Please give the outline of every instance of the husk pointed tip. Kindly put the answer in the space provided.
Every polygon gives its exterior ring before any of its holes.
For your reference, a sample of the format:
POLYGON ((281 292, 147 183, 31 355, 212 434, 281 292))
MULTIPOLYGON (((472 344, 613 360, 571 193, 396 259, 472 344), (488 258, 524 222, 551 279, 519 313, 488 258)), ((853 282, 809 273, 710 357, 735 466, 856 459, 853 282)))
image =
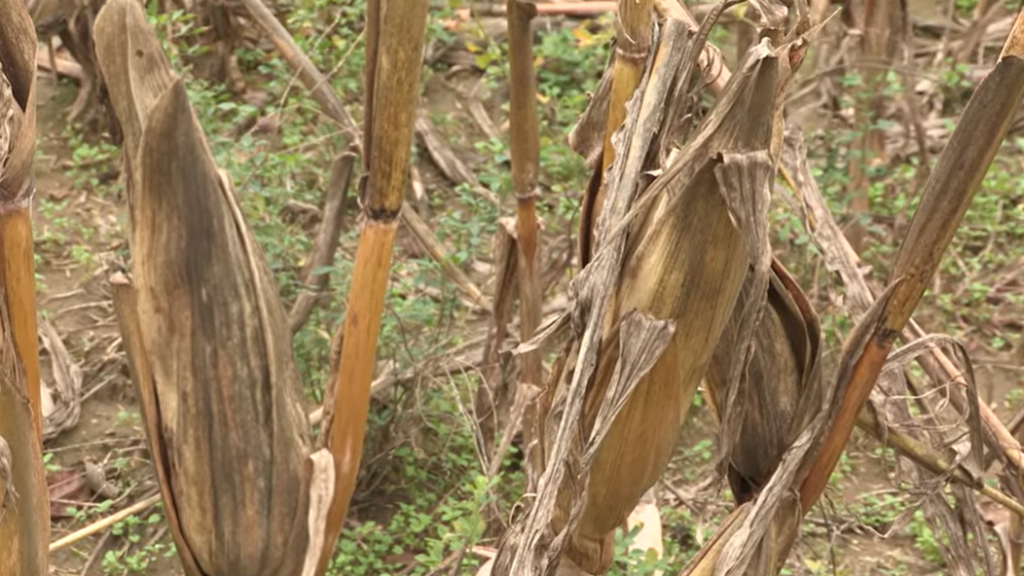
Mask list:
MULTIPOLYGON (((209 154, 204 135, 196 120, 182 78, 175 78, 158 99, 154 101, 146 117, 142 118, 142 129, 138 146, 138 161, 136 165, 141 181, 153 184, 141 186, 132 193, 141 198, 153 198, 171 194, 181 194, 182 191, 167 188, 171 178, 151 177, 151 171, 172 178, 177 171, 166 172, 169 163, 189 166, 192 171, 201 170, 205 173, 205 185, 216 186, 220 181, 212 158, 209 154)), ((133 203, 133 211, 148 209, 145 200, 133 203)))
POLYGON ((144 22, 145 18, 145 13, 140 3, 133 0, 107 0, 98 13, 94 23, 95 33, 99 35, 108 30, 108 26, 112 26, 119 22, 124 25, 133 20, 137 20, 141 17, 144 22))
MULTIPOLYGON (((191 117, 193 113, 183 78, 175 77, 152 108, 150 116, 145 123, 144 133, 148 135, 151 130, 178 130, 185 127, 190 123, 166 122, 160 122, 161 119, 175 118, 179 119, 183 116, 191 117)), ((191 128, 198 128, 196 125, 191 128)))
POLYGON ((124 132, 124 150, 130 155, 136 155, 146 118, 155 102, 177 77, 164 53, 154 30, 147 20, 143 7, 133 0, 109 0, 99 12, 94 25, 95 52, 99 68, 107 87, 110 100, 124 132))
POLYGON ((144 12, 138 3, 131 0, 108 0, 99 11, 94 22, 94 35, 98 60, 101 68, 108 71, 107 77, 113 77, 118 70, 112 66, 106 65, 110 60, 110 51, 118 46, 127 39, 127 32, 131 27, 146 24, 144 12))

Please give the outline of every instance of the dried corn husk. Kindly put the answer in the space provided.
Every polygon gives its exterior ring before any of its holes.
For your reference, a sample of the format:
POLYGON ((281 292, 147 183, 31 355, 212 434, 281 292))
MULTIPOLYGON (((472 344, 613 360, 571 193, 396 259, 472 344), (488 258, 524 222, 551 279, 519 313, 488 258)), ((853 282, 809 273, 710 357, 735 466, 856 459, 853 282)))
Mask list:
MULTIPOLYGON (((744 504, 752 501, 766 486, 790 447, 818 413, 825 393, 820 369, 821 351, 820 325, 807 299, 795 281, 778 261, 772 261, 766 297, 751 294, 755 283, 754 274, 748 275, 741 301, 757 300, 765 307, 749 341, 750 355, 745 360, 743 347, 744 307, 738 306, 716 350, 707 374, 709 402, 719 414, 724 467, 737 503, 744 504)), ((764 574, 777 570, 785 560, 796 534, 790 527, 798 526, 801 518, 795 495, 785 495, 766 539, 758 544, 749 574, 764 574)))
POLYGON ((132 0, 110 0, 96 20, 97 51, 115 110, 124 128, 129 181, 132 262, 131 277, 120 275, 115 282, 115 302, 173 535, 188 575, 298 575, 318 558, 322 543, 323 510, 329 502, 332 482, 324 483, 322 473, 333 468, 312 456, 308 424, 299 404, 299 382, 291 351, 288 321, 262 254, 244 221, 227 177, 218 171, 180 79, 172 73, 140 5, 132 0))
POLYGON ((667 108, 686 105, 684 97, 673 103, 669 95, 688 91, 675 89, 688 38, 670 20, 656 41, 657 51, 649 62, 637 96, 630 102, 624 127, 612 138, 616 160, 604 178, 608 193, 597 226, 600 249, 576 281, 575 342, 566 353, 570 366, 556 382, 558 389, 548 435, 553 440, 537 501, 522 523, 503 541, 494 574, 552 574, 560 563, 590 573, 603 573, 611 562, 611 535, 660 475, 673 451, 678 429, 736 303, 749 268, 754 265, 766 276, 767 201, 782 140, 781 96, 805 45, 800 41, 775 48, 768 39, 754 47, 702 125, 647 187, 643 174, 659 168, 650 165, 651 153, 667 108))
POLYGON ((806 297, 781 263, 773 260, 763 316, 753 335, 753 354, 746 366, 737 358, 736 329, 742 323, 734 316, 714 355, 707 375, 709 399, 725 423, 735 414, 739 425, 734 427, 723 424, 723 443, 727 445, 726 465, 734 496, 742 503, 751 499, 767 482, 785 452, 814 415, 813 408, 821 405, 821 336, 819 322, 806 297), (730 382, 736 365, 742 366, 739 381, 730 382), (731 393, 734 403, 731 407, 722 403, 731 393))

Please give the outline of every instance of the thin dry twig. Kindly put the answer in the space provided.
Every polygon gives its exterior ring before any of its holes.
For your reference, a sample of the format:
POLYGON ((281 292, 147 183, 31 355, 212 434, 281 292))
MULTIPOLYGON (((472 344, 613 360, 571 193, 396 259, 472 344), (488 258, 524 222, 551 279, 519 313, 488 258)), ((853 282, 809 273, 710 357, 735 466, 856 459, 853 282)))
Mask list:
POLYGON ((101 553, 107 542, 110 538, 111 532, 107 530, 97 543, 92 552, 83 566, 79 576, 87 576, 89 570, 101 553))
POLYGON ((325 114, 337 123, 354 145, 358 146, 358 130, 355 122, 330 84, 305 54, 267 6, 260 0, 241 0, 243 4, 310 92, 312 98, 318 103, 325 114))
POLYGON ((118 512, 97 521, 74 532, 50 544, 48 552, 52 553, 108 528, 124 520, 133 515, 143 512, 157 503, 161 500, 161 496, 158 492, 118 512))
POLYGON ((313 253, 303 272, 302 281, 304 288, 297 297, 289 313, 289 326, 293 334, 301 329, 314 309, 318 296, 327 286, 329 275, 322 270, 332 264, 336 253, 345 213, 345 201, 353 170, 355 157, 354 153, 343 153, 335 158, 332 164, 331 177, 325 196, 323 214, 320 228, 314 243, 313 253))
POLYGON ((433 123, 425 113, 419 113, 415 122, 415 131, 431 159, 448 180, 456 184, 467 184, 479 195, 496 206, 500 206, 501 200, 495 193, 481 185, 473 172, 455 153, 445 140, 441 137, 433 123))
POLYGON ((403 202, 401 213, 402 221, 438 264, 453 283, 468 296, 471 301, 485 310, 489 310, 490 306, 484 297, 482 292, 462 270, 453 264, 446 248, 442 245, 428 225, 408 202, 403 202))

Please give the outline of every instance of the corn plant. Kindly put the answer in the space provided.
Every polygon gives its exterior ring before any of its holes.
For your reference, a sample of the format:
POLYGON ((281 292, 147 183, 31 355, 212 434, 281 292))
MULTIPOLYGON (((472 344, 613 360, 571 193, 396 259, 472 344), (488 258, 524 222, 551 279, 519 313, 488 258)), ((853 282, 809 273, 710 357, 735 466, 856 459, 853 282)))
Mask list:
POLYGON ((42 433, 38 352, 37 347, 34 261, 31 220, 31 202, 35 190, 32 170, 36 132, 35 58, 37 42, 34 27, 21 0, 4 0, 0 7, 0 92, 0 576, 48 573, 49 505, 42 459, 42 433))
POLYGON ((218 170, 179 77, 172 70, 140 5, 132 0, 110 0, 96 20, 97 55, 125 138, 132 269, 114 276, 115 302, 169 523, 185 572, 191 576, 227 574, 308 575, 324 573, 343 523, 359 464, 380 320, 408 158, 428 2, 371 1, 367 9, 367 55, 362 200, 365 216, 344 326, 340 360, 326 404, 319 449, 314 446, 306 416, 299 407, 300 387, 291 349, 291 329, 265 260, 241 213, 228 177, 218 170))
MULTIPOLYGON (((686 117, 688 75, 703 40, 700 32, 690 39, 672 19, 630 35, 630 41, 654 47, 642 74, 612 72, 611 86, 640 78, 620 120, 616 120, 616 99, 591 104, 615 125, 589 192, 592 213, 583 217, 582 245, 592 251, 574 285, 573 333, 549 385, 558 391, 551 413, 545 467, 532 507, 502 540, 494 574, 602 574, 610 567, 612 534, 664 469, 698 381, 707 377, 709 399, 722 424, 721 453, 738 506, 681 574, 700 575, 778 574, 796 538, 803 514, 818 500, 894 343, 932 276, 1003 137, 1021 96, 1021 18, 1011 32, 999 63, 975 94, 931 177, 895 264, 892 281, 848 337, 838 372, 831 379, 821 375, 819 322, 797 283, 770 255, 766 211, 782 149, 784 123, 781 105, 786 86, 807 50, 808 12, 805 2, 793 2, 791 20, 783 3, 754 2, 762 17, 760 42, 751 47, 705 119, 695 128, 680 127, 675 119, 686 117)), ((630 10, 642 3, 624 2, 620 9, 623 30, 630 10)))
MULTIPOLYGON (((529 341, 539 326, 541 318, 541 291, 538 273, 539 259, 539 234, 536 210, 539 155, 539 131, 536 107, 536 81, 534 72, 531 23, 536 11, 534 5, 514 0, 507 2, 509 27, 510 143, 513 183, 517 206, 516 243, 518 249, 518 265, 520 316, 520 337, 522 341, 529 341)), ((523 425, 524 435, 531 475, 541 468, 540 449, 541 443, 539 422, 544 418, 545 408, 542 400, 530 402, 523 425)), ((521 395, 536 397, 541 386, 543 372, 541 350, 532 350, 521 355, 521 395)), ((524 397, 521 402, 529 401, 524 397)))
MULTIPOLYGON (((767 197, 782 136, 779 121, 782 91, 804 46, 799 40, 774 48, 767 40, 756 46, 701 126, 650 182, 643 178, 666 153, 672 140, 657 137, 678 132, 674 120, 686 116, 686 110, 666 110, 664 103, 686 107, 693 65, 704 37, 698 32, 692 40, 683 23, 669 18, 660 29, 647 28, 648 45, 658 48, 643 61, 645 68, 622 127, 611 138, 614 160, 601 179, 604 199, 592 231, 597 249, 577 280, 573 325, 579 327, 566 351, 568 367, 548 385, 557 387, 547 465, 533 509, 500 548, 496 574, 549 574, 556 568, 601 574, 610 566, 613 534, 646 491, 657 480, 673 452, 676 434, 740 294, 750 261, 757 258, 759 272, 765 273, 767 197)), ((607 106, 609 117, 615 113, 615 96, 607 106)))

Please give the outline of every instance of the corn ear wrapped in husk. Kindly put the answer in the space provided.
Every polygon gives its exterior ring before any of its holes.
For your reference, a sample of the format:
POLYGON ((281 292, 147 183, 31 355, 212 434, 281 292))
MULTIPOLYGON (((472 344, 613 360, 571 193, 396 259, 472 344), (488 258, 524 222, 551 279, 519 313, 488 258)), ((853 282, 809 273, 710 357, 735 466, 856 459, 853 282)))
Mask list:
POLYGON ((96 21, 97 54, 109 86, 112 103, 123 126, 129 178, 131 276, 120 275, 115 282, 115 300, 168 517, 182 562, 188 575, 298 575, 320 552, 308 550, 323 522, 311 524, 311 493, 325 486, 319 480, 326 467, 312 455, 308 423, 299 405, 299 378, 292 356, 288 320, 263 256, 245 222, 226 175, 219 172, 188 99, 184 84, 170 69, 140 5, 130 0, 111 0, 96 21))

